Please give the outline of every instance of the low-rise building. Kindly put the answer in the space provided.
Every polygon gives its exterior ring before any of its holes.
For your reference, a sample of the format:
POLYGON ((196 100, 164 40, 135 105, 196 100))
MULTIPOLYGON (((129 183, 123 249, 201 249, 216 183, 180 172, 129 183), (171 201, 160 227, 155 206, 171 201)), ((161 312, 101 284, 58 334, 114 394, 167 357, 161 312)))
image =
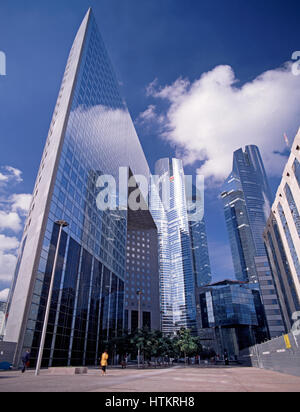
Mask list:
POLYGON ((203 344, 207 346, 209 344, 221 357, 226 351, 231 357, 238 356, 240 351, 257 343, 261 343, 268 338, 268 333, 264 310, 258 285, 248 283, 239 281, 226 280, 198 289, 198 305, 201 331, 200 336, 203 340, 203 344))

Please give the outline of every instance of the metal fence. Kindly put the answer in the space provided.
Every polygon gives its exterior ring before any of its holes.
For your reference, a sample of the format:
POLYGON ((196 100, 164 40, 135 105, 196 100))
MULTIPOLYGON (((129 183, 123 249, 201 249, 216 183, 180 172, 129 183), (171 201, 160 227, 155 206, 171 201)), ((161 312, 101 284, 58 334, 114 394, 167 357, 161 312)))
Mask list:
POLYGON ((297 376, 300 376, 300 335, 296 336, 291 333, 290 334, 279 337, 262 344, 251 347, 240 352, 240 360, 243 364, 263 369, 271 370, 297 376))

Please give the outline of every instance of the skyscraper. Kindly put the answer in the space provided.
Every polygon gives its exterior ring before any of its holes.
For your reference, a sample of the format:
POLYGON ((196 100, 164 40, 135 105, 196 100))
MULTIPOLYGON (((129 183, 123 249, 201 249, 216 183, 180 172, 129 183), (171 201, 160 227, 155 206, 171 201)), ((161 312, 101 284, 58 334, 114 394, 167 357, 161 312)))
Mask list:
POLYGON ((299 239, 300 235, 300 129, 294 142, 289 159, 284 171, 281 183, 278 189, 275 201, 272 207, 272 211, 264 233, 264 238, 272 270, 277 287, 287 329, 290 330, 294 321, 293 316, 294 313, 300 311, 300 243, 299 239))
POLYGON ((193 220, 189 222, 192 250, 194 273, 195 271, 196 285, 197 287, 201 287, 210 284, 212 277, 207 237, 205 218, 203 216, 203 219, 199 221, 194 222, 193 220))
POLYGON ((270 336, 275 337, 285 332, 283 321, 275 284, 270 269, 263 239, 263 234, 270 211, 272 197, 262 159, 259 150, 256 146, 246 146, 245 152, 242 148, 234 152, 233 159, 233 170, 224 185, 221 196, 223 203, 226 222, 232 253, 235 275, 238 280, 259 284, 266 315, 270 336))
MULTIPOLYGON (((158 245, 158 237, 157 228, 149 210, 144 210, 134 211, 128 208, 127 245, 126 268, 125 297, 125 316, 124 329, 133 332, 140 327, 146 327, 152 330, 160 330, 161 326, 160 321, 159 270, 158 245)), ((129 192, 134 191, 130 187, 129 192)))
POLYGON ((63 219, 69 223, 69 227, 63 231, 60 248, 43 359, 43 366, 95 364, 99 356, 100 342, 104 342, 110 337, 121 333, 123 326, 124 300, 124 286, 126 263, 127 211, 122 209, 128 202, 120 196, 115 200, 120 209, 116 211, 98 209, 96 200, 99 193, 98 178, 104 175, 111 175, 119 182, 119 167, 131 168, 132 173, 149 177, 148 165, 126 106, 120 95, 119 86, 92 12, 90 9, 85 17, 77 34, 70 53, 46 143, 34 190, 32 203, 23 236, 14 281, 9 300, 5 340, 16 344, 15 364, 19 363, 20 356, 25 349, 31 349, 32 365, 36 359, 41 337, 41 333, 58 235, 57 221, 63 219))
POLYGON ((241 185, 240 179, 236 176, 232 174, 229 178, 224 186, 224 190, 221 195, 223 202, 226 224, 229 236, 234 268, 236 277, 239 281, 250 281, 257 282, 257 273, 255 263, 255 247, 249 221, 246 204, 243 191, 241 185))
POLYGON ((164 333, 172 334, 182 327, 191 329, 195 334, 197 329, 196 310, 196 290, 197 282, 209 283, 211 278, 204 219, 189 221, 189 214, 188 196, 184 171, 182 161, 178 159, 170 159, 166 158, 158 161, 155 167, 155 174, 161 179, 162 187, 167 188, 169 205, 165 204, 162 190, 160 190, 151 206, 157 206, 152 212, 158 229, 159 239, 160 274, 160 286, 162 321, 162 329, 164 333))

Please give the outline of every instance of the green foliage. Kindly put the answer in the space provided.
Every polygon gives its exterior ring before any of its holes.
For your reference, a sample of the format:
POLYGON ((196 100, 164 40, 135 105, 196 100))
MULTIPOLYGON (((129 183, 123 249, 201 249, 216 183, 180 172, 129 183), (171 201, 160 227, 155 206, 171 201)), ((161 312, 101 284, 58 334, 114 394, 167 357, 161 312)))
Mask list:
POLYGON ((174 336, 166 336, 160 331, 150 331, 147 327, 136 331, 130 334, 125 331, 122 336, 111 339, 109 342, 105 342, 105 345, 111 353, 117 353, 122 357, 127 354, 136 355, 138 350, 143 354, 143 358, 145 361, 150 360, 153 358, 157 359, 162 358, 178 358, 184 356, 185 358, 195 356, 201 354, 205 356, 209 355, 208 353, 204 353, 199 337, 193 337, 191 331, 183 328, 174 336))
POLYGON ((194 356, 198 354, 198 343, 197 338, 191 336, 191 331, 187 329, 182 328, 177 333, 177 337, 175 345, 179 348, 180 352, 183 353, 185 358, 188 356, 194 356))

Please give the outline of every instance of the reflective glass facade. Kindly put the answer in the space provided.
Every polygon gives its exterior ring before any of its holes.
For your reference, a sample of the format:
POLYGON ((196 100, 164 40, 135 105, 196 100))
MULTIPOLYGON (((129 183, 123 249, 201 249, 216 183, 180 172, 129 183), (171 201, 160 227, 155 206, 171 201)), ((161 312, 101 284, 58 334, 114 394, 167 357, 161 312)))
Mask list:
MULTIPOLYGON (((257 276, 254 258, 255 258, 255 248, 251 231, 243 192, 240 190, 241 188, 240 184, 236 184, 235 188, 232 187, 232 182, 233 176, 231 176, 228 182, 229 191, 224 191, 221 196, 223 202, 226 225, 229 236, 230 243, 234 267, 236 278, 240 281, 248 281, 257 282, 257 276)), ((225 184, 223 189, 227 189, 227 184, 225 184)), ((234 182, 238 182, 237 177, 234 182)))
POLYGON ((213 287, 211 292, 206 292, 209 294, 212 302, 206 306, 211 312, 208 311, 208 317, 209 323, 208 327, 223 326, 227 326, 237 324, 258 326, 258 321, 253 296, 252 290, 245 286, 241 287, 240 285, 229 285, 227 286, 217 286, 213 287))
MULTIPOLYGON (((31 276, 26 300, 28 309, 25 310, 23 325, 19 331, 18 356, 28 347, 31 351, 32 367, 37 356, 58 235, 58 227, 55 222, 64 218, 70 225, 64 230, 59 250, 59 257, 43 358, 43 366, 69 365, 96 365, 106 340, 122 332, 124 316, 124 284, 126 267, 127 211, 99 211, 96 200, 100 190, 97 186, 98 177, 107 174, 114 176, 118 183, 119 167, 131 168, 134 173, 149 177, 148 166, 126 106, 119 92, 119 86, 93 15, 89 10, 72 47, 49 133, 35 189, 32 208, 25 231, 35 230, 34 207, 46 189, 40 187, 44 169, 54 156, 57 161, 51 171, 52 183, 45 210, 41 210, 45 223, 40 235, 37 255, 32 257, 38 264, 31 276), (52 140, 57 134, 57 124, 62 121, 57 152, 50 152, 52 140), (71 83, 72 89, 71 97, 64 101, 65 90, 71 83), (76 72, 72 71, 72 67, 77 67, 76 72)), ((11 305, 18 301, 21 285, 27 275, 22 265, 16 280, 17 287, 11 305)), ((124 207, 124 201, 117 193, 116 205, 124 207)), ((27 264, 30 259, 26 251, 27 264)), ((12 314, 11 325, 15 323, 12 314)))
POLYGON ((196 334, 196 281, 210 282, 210 264, 208 254, 204 220, 189 222, 187 204, 187 196, 185 182, 185 178, 182 161, 177 159, 162 159, 156 162, 155 173, 169 189, 170 206, 166 207, 163 202, 163 198, 159 192, 156 197, 156 204, 160 204, 153 213, 154 219, 157 225, 159 234, 160 273, 160 285, 162 320, 162 329, 164 333, 173 333, 182 327, 189 328, 196 334))
POLYGON ((197 287, 204 286, 210 284, 212 279, 210 260, 209 256, 206 229, 205 220, 203 216, 202 221, 197 221, 195 222, 191 221, 189 222, 192 247, 193 262, 196 280, 197 287))
POLYGON ((263 341, 267 336, 267 331, 265 321, 264 309, 262 303, 258 286, 235 281, 227 280, 199 289, 199 296, 201 319, 201 327, 205 329, 213 329, 215 332, 216 350, 222 354, 225 350, 232 355, 238 355, 239 351, 244 348, 263 341))
POLYGON ((266 222, 269 216, 272 202, 272 197, 268 181, 259 150, 256 146, 246 146, 245 151, 240 149, 234 153, 233 164, 233 171, 235 175, 239 177, 246 204, 247 211, 257 256, 265 256, 265 250, 262 236, 265 228, 266 222))
POLYGON ((271 337, 280 335, 284 327, 278 303, 278 297, 271 273, 263 239, 263 235, 271 209, 272 196, 264 167, 258 147, 252 145, 234 152, 233 159, 233 171, 225 183, 221 197, 223 201, 227 228, 229 235, 236 278, 241 281, 258 284, 264 306, 271 337), (274 304, 278 313, 274 314, 274 304))

